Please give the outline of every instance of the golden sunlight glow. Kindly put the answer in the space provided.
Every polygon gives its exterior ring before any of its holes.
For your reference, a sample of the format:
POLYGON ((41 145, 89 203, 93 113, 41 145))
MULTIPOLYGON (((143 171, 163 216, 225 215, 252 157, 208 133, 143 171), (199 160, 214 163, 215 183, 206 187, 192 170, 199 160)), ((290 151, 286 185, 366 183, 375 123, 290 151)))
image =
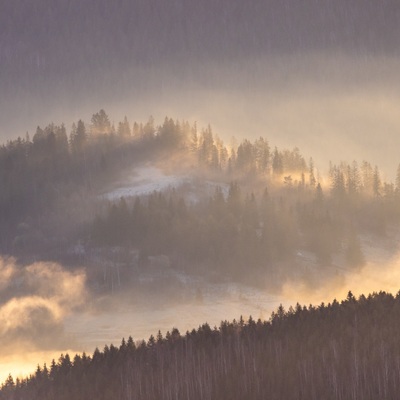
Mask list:
POLYGON ((32 373, 38 362, 47 362, 72 346, 71 338, 64 332, 63 319, 77 307, 83 303, 86 297, 85 288, 85 274, 81 271, 75 272, 65 271, 60 265, 52 263, 36 263, 25 267, 16 265, 15 258, 0 258, 0 292, 2 302, 0 306, 0 339, 1 343, 0 352, 0 381, 4 381, 10 372, 15 377, 32 373))
POLYGON ((49 351, 45 352, 41 351, 24 352, 13 355, 10 355, 5 357, 1 356, 0 365, 0 382, 4 382, 10 373, 14 379, 19 378, 19 379, 24 378, 34 373, 38 365, 42 368, 44 364, 49 368, 53 359, 57 362, 57 361, 61 354, 76 354, 76 351, 69 349, 57 351, 49 351))
POLYGON ((337 278, 328 282, 322 282, 316 287, 311 288, 303 283, 298 283, 288 282, 283 286, 282 295, 292 305, 297 302, 303 305, 311 304, 317 305, 323 302, 327 303, 335 299, 340 301, 346 298, 349 290, 357 297, 362 294, 367 295, 374 292, 385 291, 395 295, 400 289, 400 254, 397 254, 391 261, 381 264, 374 262, 370 262, 364 267, 357 271, 347 271, 339 270, 337 278))

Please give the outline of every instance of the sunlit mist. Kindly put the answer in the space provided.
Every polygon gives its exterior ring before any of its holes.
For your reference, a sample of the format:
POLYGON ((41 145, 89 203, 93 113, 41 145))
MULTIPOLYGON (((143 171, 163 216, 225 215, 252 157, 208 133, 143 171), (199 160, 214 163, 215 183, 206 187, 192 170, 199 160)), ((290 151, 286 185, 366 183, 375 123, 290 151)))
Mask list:
POLYGON ((1 363, 0 367, 2 378, 12 370, 5 371, 10 368, 14 371, 26 372, 26 368, 32 368, 32 361, 37 355, 46 354, 46 361, 49 354, 54 354, 70 347, 75 341, 65 333, 63 319, 76 308, 82 305, 85 299, 85 275, 81 272, 68 272, 59 265, 51 263, 37 263, 26 266, 18 265, 13 258, 1 258, 0 263, 0 300, 0 313, 1 363))

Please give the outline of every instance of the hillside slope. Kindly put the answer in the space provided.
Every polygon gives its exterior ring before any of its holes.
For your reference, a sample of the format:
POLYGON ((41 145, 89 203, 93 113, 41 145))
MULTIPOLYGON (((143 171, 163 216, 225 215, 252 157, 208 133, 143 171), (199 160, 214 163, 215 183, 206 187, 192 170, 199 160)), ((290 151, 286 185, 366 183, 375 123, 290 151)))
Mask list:
POLYGON ((155 337, 151 336, 147 342, 122 341, 120 347, 106 346, 102 352, 96 349, 92 356, 76 355, 72 360, 69 355, 63 355, 49 367, 38 368, 35 374, 25 380, 14 382, 10 376, 0 391, 0 399, 66 399, 73 400, 93 398, 102 399, 298 399, 397 399, 400 382, 400 362, 399 319, 400 295, 394 296, 383 292, 361 297, 357 299, 349 292, 346 300, 316 307, 303 307, 299 305, 286 311, 280 306, 267 322, 250 320, 245 321, 222 322, 219 328, 212 328, 206 324, 182 336, 175 328, 164 337, 160 333, 155 337))

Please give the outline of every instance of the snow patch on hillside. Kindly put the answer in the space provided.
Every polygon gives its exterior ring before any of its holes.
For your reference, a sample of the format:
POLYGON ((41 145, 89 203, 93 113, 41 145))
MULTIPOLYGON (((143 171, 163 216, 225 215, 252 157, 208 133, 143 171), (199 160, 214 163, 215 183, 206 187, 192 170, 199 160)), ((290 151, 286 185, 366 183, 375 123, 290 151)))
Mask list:
POLYGON ((132 174, 128 176, 126 180, 122 181, 116 182, 111 189, 102 194, 101 198, 111 201, 116 201, 123 197, 124 198, 149 195, 154 192, 159 192, 174 189, 179 189, 184 199, 193 204, 198 202, 200 198, 212 196, 215 192, 217 187, 220 187, 225 199, 228 195, 229 187, 227 183, 208 180, 200 181, 193 176, 187 174, 183 175, 175 174, 167 174, 161 169, 154 166, 142 166, 144 167, 135 168, 132 174))
POLYGON ((176 188, 189 181, 188 176, 184 175, 181 176, 177 175, 167 175, 160 169, 153 166, 145 166, 140 168, 135 169, 135 174, 129 177, 127 181, 118 183, 114 189, 102 195, 102 197, 108 200, 112 201, 120 199, 122 197, 130 197, 148 195, 155 191, 162 191, 168 189, 176 188))

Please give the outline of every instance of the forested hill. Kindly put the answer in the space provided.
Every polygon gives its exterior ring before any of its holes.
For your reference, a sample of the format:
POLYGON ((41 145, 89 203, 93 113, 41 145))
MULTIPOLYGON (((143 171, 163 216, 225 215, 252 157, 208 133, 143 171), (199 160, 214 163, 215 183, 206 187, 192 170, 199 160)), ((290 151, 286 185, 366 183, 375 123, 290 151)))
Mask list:
POLYGON ((96 349, 93 355, 63 355, 49 366, 40 366, 29 378, 15 380, 10 376, 1 388, 0 399, 9 400, 39 399, 43 400, 118 399, 166 400, 173 399, 263 400, 267 399, 314 400, 361 399, 365 400, 388 399, 393 400, 398 399, 398 389, 400 385, 400 294, 395 296, 382 292, 356 298, 349 292, 347 298, 339 304, 336 300, 326 305, 303 307, 299 305, 286 311, 281 307, 266 321, 248 319, 221 323, 219 327, 212 328, 207 323, 182 335, 175 329, 163 336, 160 332, 146 341, 135 342, 130 338, 119 346, 107 345, 102 352, 96 349))
MULTIPOLYGON (((8 142, 0 147, 0 248, 2 253, 24 258, 29 262, 36 259, 78 263, 97 270, 96 254, 103 249, 117 251, 123 272, 130 281, 138 267, 146 269, 152 256, 167 256, 172 267, 189 272, 202 273, 207 272, 236 279, 268 280, 271 285, 304 272, 297 264, 311 259, 321 267, 330 266, 335 258, 343 268, 357 268, 364 264, 365 258, 360 240, 364 234, 386 237, 398 230, 400 218, 400 168, 395 183, 382 181, 379 169, 366 161, 330 165, 328 177, 321 177, 312 159, 306 161, 298 148, 280 149, 271 146, 267 138, 261 137, 254 141, 246 139, 228 146, 208 127, 204 128, 167 118, 158 126, 151 117, 146 123, 130 123, 126 118, 114 126, 103 109, 92 116, 90 125, 79 119, 68 134, 65 126, 51 124, 43 128, 38 127, 32 139, 28 136, 8 142), (103 196, 113 182, 136 173, 144 164, 185 177, 184 183, 177 183, 167 190, 123 198, 103 196), (79 243, 82 249, 78 259, 72 260, 74 252, 69 250, 79 243), (138 264, 130 255, 130 251, 140 255, 138 264), (303 252, 310 254, 306 260, 301 260, 303 252)), ((334 270, 320 269, 326 276, 334 270)))

